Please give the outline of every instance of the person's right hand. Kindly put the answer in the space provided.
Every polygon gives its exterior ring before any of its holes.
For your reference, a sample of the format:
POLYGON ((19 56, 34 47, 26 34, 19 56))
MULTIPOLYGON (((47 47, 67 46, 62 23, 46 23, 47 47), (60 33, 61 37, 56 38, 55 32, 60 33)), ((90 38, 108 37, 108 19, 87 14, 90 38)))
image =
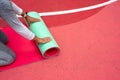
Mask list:
POLYGON ((35 36, 33 40, 34 40, 36 44, 43 44, 51 41, 51 38, 49 37, 39 38, 35 36))

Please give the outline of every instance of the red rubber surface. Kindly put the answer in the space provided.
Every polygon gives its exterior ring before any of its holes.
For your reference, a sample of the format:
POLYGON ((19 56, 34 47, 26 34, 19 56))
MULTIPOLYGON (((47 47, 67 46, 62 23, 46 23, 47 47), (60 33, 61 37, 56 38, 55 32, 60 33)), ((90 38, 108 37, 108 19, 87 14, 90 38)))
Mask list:
MULTIPOLYGON (((45 60, 39 60, 43 58, 40 56, 38 51, 36 47, 33 43, 33 42, 26 40, 16 34, 11 30, 7 28, 3 30, 8 34, 10 42, 9 42, 8 46, 9 46, 15 50, 19 48, 20 54, 19 53, 18 58, 19 59, 24 59, 22 60, 26 65, 25 61, 34 57, 37 57, 35 61, 39 61, 31 64, 18 67, 6 70, 7 71, 0 72, 0 80, 10 80, 8 79, 17 80, 35 80, 33 79, 40 80, 120 80, 120 57, 120 28, 120 15, 119 17, 120 12, 119 7, 120 9, 120 1, 117 2, 112 4, 102 9, 101 11, 94 15, 82 21, 81 20, 75 23, 63 25, 62 26, 48 27, 51 31, 56 40, 60 46, 61 47, 61 51, 59 55, 59 56, 45 60), (17 46, 16 47, 17 43, 22 45, 17 46), (12 45, 13 43, 16 44, 16 46, 12 45), (18 43, 14 41, 19 41, 19 43, 18 43), (23 44, 25 45, 23 47, 22 43, 23 44), (15 37, 14 39, 12 38, 15 37), (31 52, 34 51, 36 52, 31 52)), ((13 64, 19 64, 17 63, 19 60, 15 60, 17 61, 13 64)))

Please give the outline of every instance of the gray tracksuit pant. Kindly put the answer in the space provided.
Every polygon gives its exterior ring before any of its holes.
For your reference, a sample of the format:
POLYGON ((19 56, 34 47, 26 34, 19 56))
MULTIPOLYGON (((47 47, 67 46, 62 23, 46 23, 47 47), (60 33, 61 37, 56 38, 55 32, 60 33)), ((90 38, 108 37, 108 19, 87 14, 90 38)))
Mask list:
POLYGON ((15 59, 16 56, 15 55, 13 51, 5 45, 8 41, 7 37, 1 30, 0 32, 0 66, 3 66, 11 64, 15 59))

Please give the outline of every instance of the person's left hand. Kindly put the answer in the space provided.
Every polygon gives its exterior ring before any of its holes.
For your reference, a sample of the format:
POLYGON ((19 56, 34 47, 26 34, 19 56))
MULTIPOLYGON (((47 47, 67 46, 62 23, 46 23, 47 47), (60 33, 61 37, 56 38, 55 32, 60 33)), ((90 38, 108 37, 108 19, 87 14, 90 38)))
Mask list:
POLYGON ((25 17, 25 18, 28 24, 29 27, 30 25, 30 23, 35 22, 39 22, 40 20, 40 19, 32 17, 28 15, 25 17))

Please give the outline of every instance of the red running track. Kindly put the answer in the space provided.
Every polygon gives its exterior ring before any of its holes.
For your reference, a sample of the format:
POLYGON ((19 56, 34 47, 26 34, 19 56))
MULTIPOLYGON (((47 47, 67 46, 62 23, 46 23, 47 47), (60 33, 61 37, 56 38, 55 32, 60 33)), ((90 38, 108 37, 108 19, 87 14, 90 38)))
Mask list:
MULTIPOLYGON (((36 46, 32 41, 29 41, 25 39, 17 34, 11 29, 9 27, 5 29, 2 30, 8 35, 9 39, 9 43, 7 45, 15 52, 17 57, 15 62, 11 65, 3 67, 0 67, 0 70, 3 70, 11 68, 22 65, 37 61, 42 60, 43 60, 43 59, 40 54, 41 54, 37 47, 36 46), (19 43, 18 41, 19 39, 19 43)), ((36 7, 31 6, 33 3, 33 1, 26 1, 24 4, 20 2, 17 0, 18 1, 14 1, 25 10, 28 11, 28 10, 30 11, 35 10, 39 12, 43 12, 44 11, 40 11, 42 7, 43 8, 47 11, 45 12, 52 11, 53 11, 54 8, 55 10, 54 9, 55 12, 57 8, 59 10, 68 10, 73 9, 78 7, 79 8, 85 7, 88 6, 100 4, 106 1, 107 0, 95 1, 91 1, 89 0, 85 2, 87 3, 85 3, 78 1, 71 1, 71 2, 67 0, 67 1, 61 4, 58 3, 62 2, 59 0, 55 2, 53 1, 47 1, 45 4, 45 1, 41 1, 42 5, 38 5, 40 4, 40 1, 36 0, 35 2, 34 0, 34 4, 36 4, 36 7), (49 5, 52 4, 51 8, 50 9, 49 5), (60 4, 58 5, 60 6, 56 5, 56 4, 60 4), (72 4, 73 2, 74 4, 74 5, 72 4), (60 7, 61 6, 63 7, 60 7), (46 8, 47 7, 49 8, 46 8)), ((81 21, 81 20, 91 16, 92 15, 100 11, 103 8, 96 8, 98 9, 94 9, 92 10, 86 11, 70 14, 61 15, 51 16, 48 17, 48 16, 43 17, 43 18, 45 22, 49 28, 52 27, 58 27, 54 25, 56 25, 57 24, 58 26, 72 23, 74 22, 81 21), (70 23, 65 23, 68 22, 70 23)), ((7 26, 5 22, 0 26, 5 26, 5 27, 7 26)))
MULTIPOLYGON (((34 80, 32 79, 41 80, 74 80, 120 80, 120 63, 119 65, 120 60, 119 55, 120 57, 120 48, 119 50, 120 44, 120 25, 119 20, 120 22, 120 15, 119 17, 120 12, 119 9, 120 1, 117 2, 112 4, 102 9, 101 11, 94 15, 88 18, 81 21, 81 20, 75 23, 63 25, 61 26, 49 27, 49 28, 59 44, 61 48, 61 52, 59 56, 49 59, 40 61, 26 65, 18 67, 1 72, 0 73, 0 80, 11 80, 9 79, 16 80, 34 80)), ((27 42, 24 43, 28 45, 29 42, 25 41, 27 42)), ((14 35, 14 32, 10 33, 14 35)), ((20 40, 20 36, 16 36, 19 38, 20 40)))

